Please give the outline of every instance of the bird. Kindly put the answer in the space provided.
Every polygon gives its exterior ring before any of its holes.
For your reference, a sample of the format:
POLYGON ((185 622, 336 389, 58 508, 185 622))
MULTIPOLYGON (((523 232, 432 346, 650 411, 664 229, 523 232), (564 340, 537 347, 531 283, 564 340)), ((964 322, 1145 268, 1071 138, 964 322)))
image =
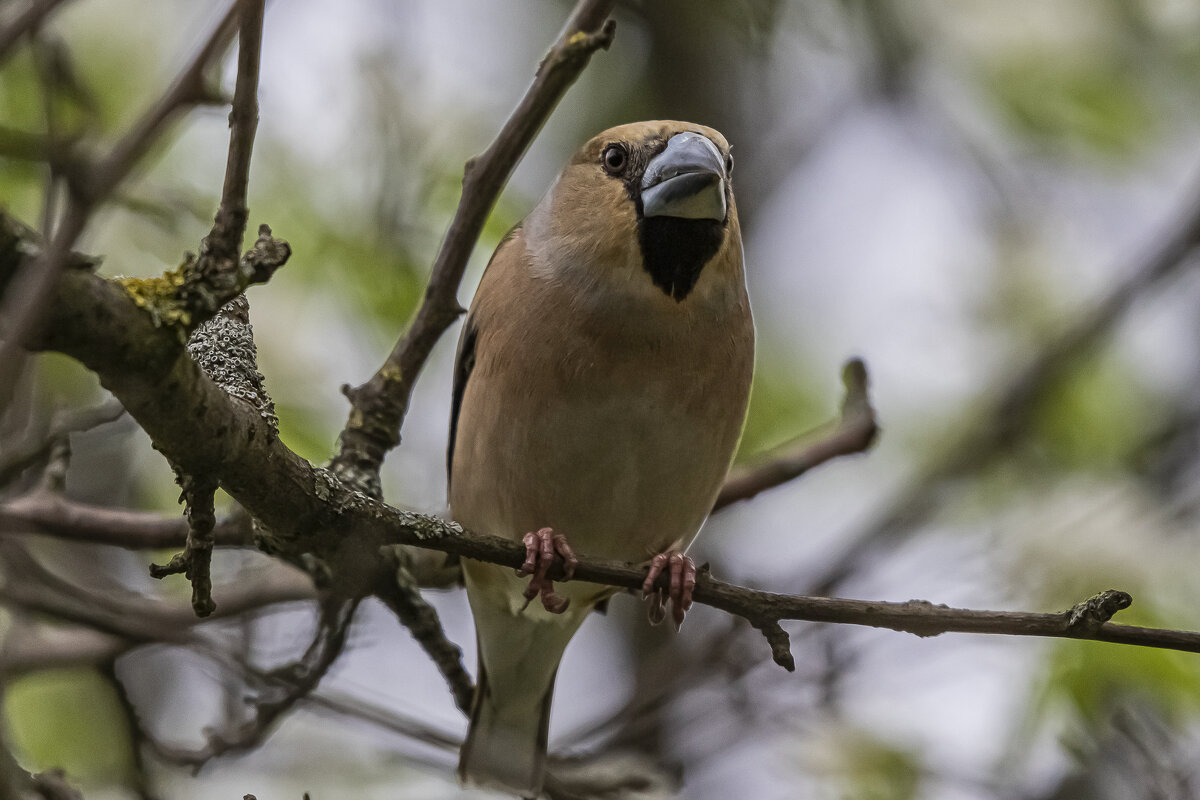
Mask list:
POLYGON ((741 233, 731 185, 732 158, 726 137, 710 127, 677 121, 646 121, 610 128, 582 144, 533 210, 503 238, 486 267, 461 331, 454 372, 448 458, 450 516, 467 529, 523 542, 527 558, 519 571, 464 558, 461 566, 477 634, 478 674, 469 727, 460 755, 460 781, 534 798, 543 790, 552 689, 564 649, 588 614, 616 592, 612 587, 547 578, 557 562, 568 579, 582 555, 646 564, 651 621, 662 621, 667 602, 677 629, 691 603, 697 568, 684 552, 708 516, 734 455, 743 429, 753 372, 755 332, 746 287, 741 233))

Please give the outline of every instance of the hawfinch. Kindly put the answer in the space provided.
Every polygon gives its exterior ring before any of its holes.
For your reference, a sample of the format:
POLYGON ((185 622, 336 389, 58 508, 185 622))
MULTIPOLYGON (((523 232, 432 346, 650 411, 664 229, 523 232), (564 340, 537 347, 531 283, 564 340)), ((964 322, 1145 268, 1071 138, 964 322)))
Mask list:
POLYGON ((522 572, 465 559, 462 566, 476 627, 479 657, 477 690, 458 771, 462 781, 533 797, 542 789, 552 688, 564 648, 589 612, 615 590, 584 582, 550 583, 546 570, 561 558, 568 576, 576 561, 572 548, 589 556, 649 564, 645 591, 654 598, 650 616, 663 617, 663 596, 652 589, 659 574, 666 573, 676 627, 690 603, 696 568, 683 554, 710 511, 730 464, 743 426, 753 369, 754 331, 744 280, 742 239, 730 184, 732 161, 725 137, 710 128, 673 120, 627 124, 598 134, 578 150, 536 208, 502 240, 485 271, 462 331, 456 362, 449 446, 451 516, 468 529, 523 541, 528 554, 522 572))

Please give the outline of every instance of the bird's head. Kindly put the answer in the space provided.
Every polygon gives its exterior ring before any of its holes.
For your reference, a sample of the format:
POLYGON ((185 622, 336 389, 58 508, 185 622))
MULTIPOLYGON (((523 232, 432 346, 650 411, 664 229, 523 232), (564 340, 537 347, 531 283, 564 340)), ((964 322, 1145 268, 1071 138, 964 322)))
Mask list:
POLYGON ((591 274, 571 276, 591 282, 643 283, 661 296, 684 302, 707 271, 735 270, 740 281, 741 243, 730 178, 733 163, 729 145, 720 133, 708 127, 675 121, 649 121, 618 126, 598 134, 579 149, 525 225, 530 241, 546 243, 548 252, 539 253, 543 268, 576 273, 585 269, 591 274))

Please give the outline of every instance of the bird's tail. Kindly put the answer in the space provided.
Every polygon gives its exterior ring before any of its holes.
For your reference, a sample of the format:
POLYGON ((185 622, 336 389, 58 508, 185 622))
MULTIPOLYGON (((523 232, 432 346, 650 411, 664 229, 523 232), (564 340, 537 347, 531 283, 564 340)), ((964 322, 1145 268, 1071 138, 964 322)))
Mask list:
POLYGON ((518 792, 523 797, 532 798, 540 795, 544 775, 550 707, 553 690, 553 679, 538 703, 498 704, 493 697, 486 672, 481 661, 469 729, 461 751, 458 772, 460 780, 467 784, 518 792))

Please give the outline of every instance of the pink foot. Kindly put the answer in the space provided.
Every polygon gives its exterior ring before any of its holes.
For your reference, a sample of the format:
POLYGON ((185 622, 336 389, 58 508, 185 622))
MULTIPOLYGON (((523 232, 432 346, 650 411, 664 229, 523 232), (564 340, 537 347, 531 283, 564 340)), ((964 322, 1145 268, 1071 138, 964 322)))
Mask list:
POLYGON ((677 631, 681 627, 686 611, 691 607, 697 572, 695 563, 688 557, 675 549, 657 555, 652 559, 643 586, 643 599, 649 600, 649 618, 652 624, 660 624, 665 617, 665 604, 668 596, 672 606, 672 620, 677 631), (668 571, 669 579, 666 593, 661 589, 656 589, 654 585, 657 579, 664 569, 668 571))
POLYGON ((563 563, 563 580, 569 580, 573 575, 578 561, 563 535, 547 527, 524 535, 523 542, 526 548, 526 559, 517 572, 518 576, 531 575, 530 581, 524 592, 527 607, 532 600, 540 595, 544 608, 551 613, 563 613, 569 605, 569 599, 553 592, 553 581, 546 575, 557 558, 561 558, 563 563))

